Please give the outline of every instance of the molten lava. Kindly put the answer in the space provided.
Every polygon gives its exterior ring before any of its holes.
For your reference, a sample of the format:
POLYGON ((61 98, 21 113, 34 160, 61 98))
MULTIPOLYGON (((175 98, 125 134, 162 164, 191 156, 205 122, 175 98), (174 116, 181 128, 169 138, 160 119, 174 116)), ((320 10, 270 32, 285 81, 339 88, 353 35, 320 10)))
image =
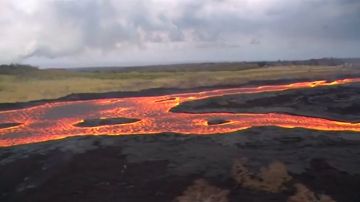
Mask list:
POLYGON ((234 94, 244 94, 281 91, 292 89, 306 88, 345 84, 349 83, 360 82, 360 78, 338 80, 333 82, 321 81, 296 83, 285 85, 274 85, 255 87, 222 89, 212 90, 195 93, 188 93, 159 96, 143 97, 118 98, 78 101, 74 101, 50 103, 22 109, 3 111, 0 112, 0 123, 4 127, 0 127, 0 146, 7 146, 39 142, 83 135, 124 135, 141 134, 145 135, 166 132, 199 135, 225 133, 237 131, 259 126, 275 126, 287 128, 291 128, 298 127, 317 130, 332 131, 360 131, 360 123, 351 123, 308 117, 275 113, 261 114, 237 113, 201 113, 197 114, 191 113, 177 113, 169 111, 174 107, 185 102, 219 96, 234 94), (140 120, 130 123, 102 125, 90 127, 79 127, 79 123, 83 123, 84 120, 95 119, 113 119, 118 117, 140 120), (215 118, 228 121, 218 124, 208 124, 208 120, 215 118))

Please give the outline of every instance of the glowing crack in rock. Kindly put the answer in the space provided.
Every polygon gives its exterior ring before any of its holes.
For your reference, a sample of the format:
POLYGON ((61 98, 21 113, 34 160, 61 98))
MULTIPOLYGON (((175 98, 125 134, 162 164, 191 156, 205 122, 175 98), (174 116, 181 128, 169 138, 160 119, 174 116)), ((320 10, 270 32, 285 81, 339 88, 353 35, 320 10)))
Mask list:
POLYGON ((119 98, 73 101, 48 103, 23 109, 0 111, 0 123, 4 127, 0 127, 0 146, 8 146, 40 142, 84 135, 130 135, 137 134, 144 135, 168 132, 196 135, 202 135, 226 133, 233 132, 259 126, 275 126, 287 128, 299 127, 308 129, 328 131, 360 131, 360 123, 354 123, 335 121, 325 119, 276 113, 257 114, 245 113, 188 113, 170 112, 171 109, 184 102, 203 99, 211 97, 235 94, 244 94, 281 91, 293 89, 308 88, 323 86, 337 85, 360 82, 360 78, 331 81, 302 82, 284 85, 273 85, 254 87, 246 87, 210 90, 194 93, 187 93, 158 96, 119 98), (115 119, 121 117, 139 120, 129 123, 102 125, 91 127, 79 127, 79 123, 92 119, 115 119), (208 120, 214 118, 228 121, 218 124, 208 124, 208 120))

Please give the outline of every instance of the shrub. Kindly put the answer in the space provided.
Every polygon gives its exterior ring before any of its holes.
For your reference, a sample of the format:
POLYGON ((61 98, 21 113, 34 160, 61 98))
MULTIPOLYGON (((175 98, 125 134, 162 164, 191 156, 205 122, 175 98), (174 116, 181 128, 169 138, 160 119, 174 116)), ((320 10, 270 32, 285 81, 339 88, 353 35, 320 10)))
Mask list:
POLYGON ((259 173, 250 172, 246 166, 244 161, 236 160, 233 165, 232 170, 232 176, 235 181, 242 187, 251 189, 255 190, 271 192, 276 193, 281 191, 285 189, 285 184, 291 180, 291 176, 288 174, 286 166, 282 163, 278 161, 273 162, 267 167, 262 167, 259 173))
POLYGON ((217 187, 209 184, 206 180, 202 179, 198 179, 190 186, 184 191, 182 196, 177 197, 175 200, 177 202, 228 202, 227 196, 230 192, 228 190, 224 190, 217 187))
POLYGON ((331 197, 327 195, 321 194, 318 196, 313 192, 307 188, 307 187, 302 184, 295 184, 296 192, 294 195, 289 197, 288 202, 337 202, 331 198, 331 197))

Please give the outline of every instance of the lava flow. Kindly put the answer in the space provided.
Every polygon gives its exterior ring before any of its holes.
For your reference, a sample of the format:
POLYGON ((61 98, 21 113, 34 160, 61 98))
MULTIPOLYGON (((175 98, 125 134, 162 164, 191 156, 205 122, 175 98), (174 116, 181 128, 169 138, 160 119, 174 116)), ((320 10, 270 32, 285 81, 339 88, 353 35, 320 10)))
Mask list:
POLYGON ((360 123, 351 123, 308 117, 275 113, 259 114, 240 113, 236 114, 232 113, 181 113, 169 111, 174 107, 184 102, 232 94, 244 94, 281 91, 292 89, 307 88, 360 82, 360 78, 339 80, 331 82, 324 81, 304 82, 285 85, 273 85, 256 87, 221 89, 192 93, 175 94, 162 96, 118 98, 91 100, 48 103, 42 105, 15 110, 0 111, 0 146, 8 146, 32 143, 83 135, 112 135, 153 134, 167 132, 198 135, 226 133, 259 126, 275 126, 287 128, 298 127, 317 130, 332 131, 360 131, 360 123), (131 122, 81 127, 79 126, 86 120, 93 119, 104 120, 117 118, 127 118, 138 121, 131 122), (208 120, 215 118, 222 119, 228 121, 220 124, 208 124, 208 120))

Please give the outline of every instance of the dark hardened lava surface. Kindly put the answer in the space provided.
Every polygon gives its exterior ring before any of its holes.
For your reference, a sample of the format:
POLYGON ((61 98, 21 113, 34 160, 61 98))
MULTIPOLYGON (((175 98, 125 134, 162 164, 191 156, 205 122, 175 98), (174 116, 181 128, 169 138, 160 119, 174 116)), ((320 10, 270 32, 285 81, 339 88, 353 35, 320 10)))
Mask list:
POLYGON ((208 180, 211 184, 230 191, 228 198, 230 202, 243 201, 287 201, 288 197, 294 193, 293 183, 302 183, 316 193, 327 194, 337 201, 350 202, 357 202, 360 197, 358 190, 360 183, 360 160, 360 140, 347 140, 340 137, 351 134, 341 134, 317 132, 300 129, 294 130, 269 127, 265 128, 256 128, 241 132, 227 135, 197 137, 168 134, 145 136, 91 137, 70 138, 65 140, 6 148, 0 150, 0 157, 3 161, 0 167, 0 201, 90 201, 165 202, 172 201, 197 179, 202 178, 208 180), (245 158, 249 159, 254 172, 274 161, 281 161, 288 167, 289 173, 293 178, 287 189, 279 193, 275 193, 238 187, 231 177, 231 168, 233 161, 240 158, 245 158), (6 159, 11 161, 4 164, 6 159))
POLYGON ((323 87, 318 88, 291 90, 287 91, 256 94, 238 95, 230 95, 221 97, 211 98, 206 100, 192 101, 184 103, 171 110, 174 112, 192 112, 190 113, 221 112, 250 113, 267 113, 274 112, 294 114, 343 121, 360 122, 360 98, 359 94, 360 90, 360 85, 354 84, 355 85, 323 87))

